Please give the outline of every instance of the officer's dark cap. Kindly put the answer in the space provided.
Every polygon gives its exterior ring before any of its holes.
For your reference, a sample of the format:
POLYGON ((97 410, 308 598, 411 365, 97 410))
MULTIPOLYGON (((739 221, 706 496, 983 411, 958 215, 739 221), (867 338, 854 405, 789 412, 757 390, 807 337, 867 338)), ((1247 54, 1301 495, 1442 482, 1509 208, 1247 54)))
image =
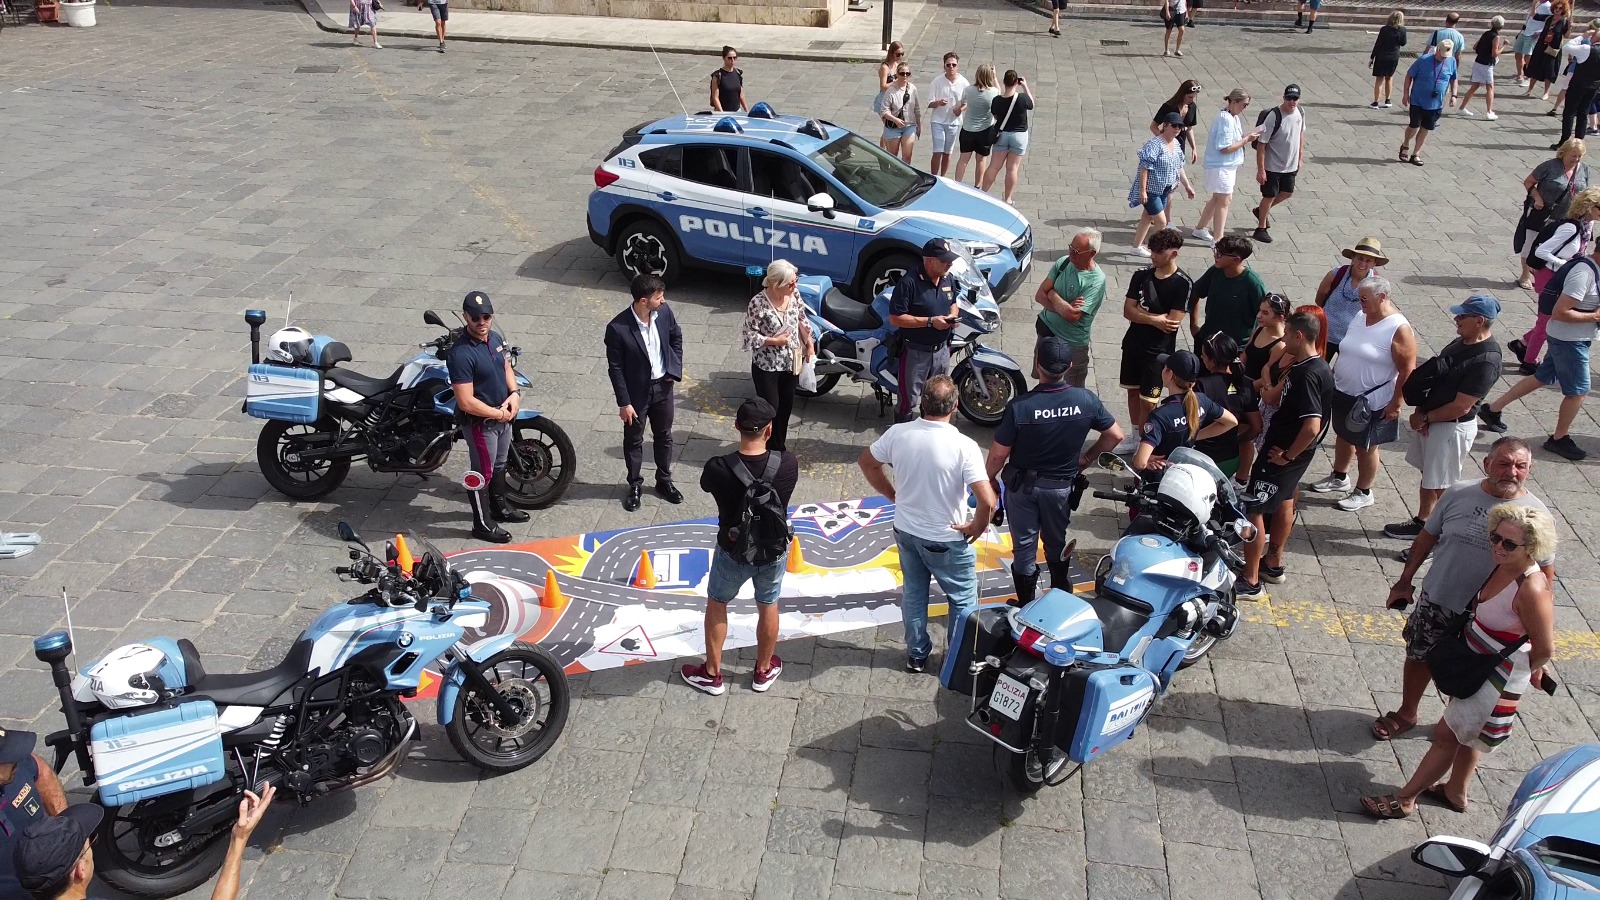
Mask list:
POLYGON ((1044 372, 1052 376, 1061 376, 1070 368, 1072 360, 1072 347, 1064 340, 1054 335, 1039 340, 1036 350, 1036 357, 1039 368, 1044 372))
POLYGON ((68 884, 73 869, 89 840, 101 823, 104 811, 98 806, 87 802, 70 806, 59 815, 42 819, 23 830, 12 848, 12 859, 16 877, 24 889, 35 896, 59 894, 68 884))
POLYGON ((935 259, 948 263, 954 262, 958 258, 958 254, 952 249, 950 242, 942 238, 934 238, 926 242, 922 250, 922 257, 935 259))
POLYGON ((1164 354, 1158 357, 1158 363, 1172 371, 1177 378, 1190 383, 1196 382, 1203 372, 1203 368, 1199 359, 1193 352, 1186 350, 1179 350, 1170 354, 1164 354))
POLYGON ((463 311, 477 315, 493 315, 494 311, 490 297, 484 291, 472 291, 466 295, 463 301, 463 311))
POLYGON ((34 733, 20 730, 0 728, 0 764, 17 764, 28 758, 33 752, 37 739, 34 733))

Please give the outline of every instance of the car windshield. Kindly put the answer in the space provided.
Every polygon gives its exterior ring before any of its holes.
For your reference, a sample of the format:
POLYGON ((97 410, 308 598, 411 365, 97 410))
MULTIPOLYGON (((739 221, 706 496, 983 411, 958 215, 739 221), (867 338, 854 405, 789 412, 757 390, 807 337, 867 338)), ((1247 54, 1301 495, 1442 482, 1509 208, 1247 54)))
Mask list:
POLYGON ((918 171, 855 133, 847 133, 809 156, 821 169, 831 174, 850 191, 871 205, 881 208, 897 208, 924 192, 935 183, 934 177, 918 171))

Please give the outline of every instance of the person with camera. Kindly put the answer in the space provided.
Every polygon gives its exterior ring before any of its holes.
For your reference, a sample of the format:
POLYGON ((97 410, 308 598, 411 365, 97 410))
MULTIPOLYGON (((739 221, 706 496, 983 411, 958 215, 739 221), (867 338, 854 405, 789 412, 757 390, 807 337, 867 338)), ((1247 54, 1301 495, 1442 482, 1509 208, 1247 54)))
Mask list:
MULTIPOLYGON (((1507 436, 1494 441, 1483 463, 1484 479, 1459 483, 1445 490, 1410 547, 1402 574, 1391 588, 1386 604, 1389 609, 1403 610, 1415 603, 1404 625, 1405 656, 1402 673, 1402 695, 1399 707, 1380 716, 1372 723, 1371 734, 1383 742, 1410 731, 1417 725, 1419 704, 1432 679, 1426 657, 1467 605, 1496 565, 1489 551, 1488 510, 1506 502, 1547 511, 1545 504, 1526 489, 1533 461, 1530 444, 1520 438, 1507 436), (1418 593, 1413 581, 1418 570, 1430 554, 1434 559, 1418 593)), ((1554 579, 1554 558, 1538 560, 1544 575, 1554 579)))
POLYGON ((1410 111, 1398 159, 1416 166, 1424 165, 1421 154, 1428 137, 1437 126, 1444 107, 1446 94, 1455 96, 1458 73, 1457 62, 1453 55, 1455 44, 1448 38, 1440 41, 1432 54, 1419 57, 1407 71, 1402 90, 1402 105, 1410 111), (1410 149, 1415 138, 1415 150, 1410 149))

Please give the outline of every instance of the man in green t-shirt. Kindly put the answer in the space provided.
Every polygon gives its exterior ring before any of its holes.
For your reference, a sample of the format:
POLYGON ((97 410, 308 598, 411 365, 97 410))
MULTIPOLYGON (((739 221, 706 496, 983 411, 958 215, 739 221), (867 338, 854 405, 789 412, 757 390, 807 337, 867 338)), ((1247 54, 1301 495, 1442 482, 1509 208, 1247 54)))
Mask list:
POLYGON ((1106 277, 1095 261, 1101 245, 1102 233, 1090 227, 1079 231, 1070 241, 1068 254, 1057 260, 1036 292, 1035 300, 1042 308, 1035 325, 1039 338, 1054 335, 1064 340, 1071 348, 1071 364, 1063 378, 1073 387, 1085 387, 1090 359, 1089 345, 1092 322, 1106 295, 1107 287, 1106 277))
POLYGON ((1260 304, 1269 292, 1261 277, 1247 266, 1247 261, 1254 249, 1250 239, 1241 235, 1227 235, 1215 243, 1213 265, 1194 283, 1191 296, 1190 331, 1196 343, 1215 332, 1221 331, 1230 335, 1243 347, 1252 334, 1260 304), (1204 323, 1202 327, 1202 303, 1204 307, 1204 323))

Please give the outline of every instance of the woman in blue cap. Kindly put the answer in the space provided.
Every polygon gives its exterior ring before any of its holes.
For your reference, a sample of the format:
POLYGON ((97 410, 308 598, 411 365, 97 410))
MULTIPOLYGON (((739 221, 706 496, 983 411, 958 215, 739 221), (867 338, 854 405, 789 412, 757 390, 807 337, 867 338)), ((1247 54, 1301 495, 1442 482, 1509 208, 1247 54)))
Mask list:
POLYGON ((1180 350, 1161 357, 1162 377, 1168 395, 1151 412, 1141 431, 1140 444, 1132 460, 1133 469, 1142 472, 1157 471, 1165 466, 1167 455, 1181 447, 1194 447, 1196 441, 1227 434, 1238 426, 1237 416, 1194 388, 1204 372, 1200 359, 1190 351, 1180 350))

